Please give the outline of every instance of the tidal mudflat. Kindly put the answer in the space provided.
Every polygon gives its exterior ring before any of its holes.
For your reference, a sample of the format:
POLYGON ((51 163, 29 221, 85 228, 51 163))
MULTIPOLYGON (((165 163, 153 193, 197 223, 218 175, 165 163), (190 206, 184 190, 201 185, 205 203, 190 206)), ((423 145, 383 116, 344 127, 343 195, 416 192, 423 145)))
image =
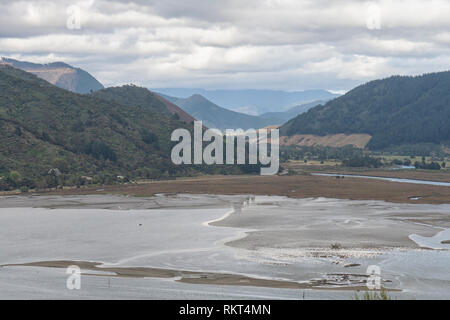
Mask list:
POLYGON ((292 199, 278 196, 234 196, 177 194, 173 195, 159 195, 149 198, 108 195, 1 197, 0 205, 0 298, 32 298, 91 299, 114 298, 161 299, 250 299, 279 299, 325 298, 353 299, 355 290, 366 290, 367 267, 375 265, 381 269, 381 284, 395 298, 450 298, 450 243, 450 205, 404 204, 375 201, 342 200, 323 198, 292 199), (64 269, 70 265, 77 265, 82 269, 81 290, 67 290, 66 285, 67 275, 64 269))

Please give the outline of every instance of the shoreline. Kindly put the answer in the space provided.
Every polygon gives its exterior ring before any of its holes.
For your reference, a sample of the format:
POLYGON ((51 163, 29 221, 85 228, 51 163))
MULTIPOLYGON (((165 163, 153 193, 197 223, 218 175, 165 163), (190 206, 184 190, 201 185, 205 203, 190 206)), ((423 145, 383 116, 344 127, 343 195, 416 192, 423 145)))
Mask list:
MULTIPOLYGON (((350 281, 351 285, 337 284, 333 281, 327 280, 298 282, 286 280, 265 279, 230 273, 220 273, 193 271, 145 267, 102 267, 103 263, 86 261, 56 260, 54 261, 43 261, 19 264, 12 264, 0 265, 0 268, 9 267, 32 267, 55 268, 67 268, 70 266, 79 266, 82 272, 81 275, 104 277, 147 278, 158 278, 173 279, 177 282, 193 284, 214 285, 240 286, 259 287, 282 289, 297 289, 355 291, 374 291, 401 292, 401 290, 382 287, 378 289, 371 290, 364 285, 367 275, 359 274, 346 274, 345 282, 350 281), (99 272, 103 273, 86 273, 85 270, 99 272), (351 275, 354 281, 348 279, 351 275)), ((337 277, 341 277, 345 274, 333 274, 337 277)))
POLYGON ((318 198, 323 197, 327 198, 353 200, 380 200, 395 203, 442 204, 450 204, 450 187, 386 181, 371 179, 337 179, 333 177, 306 175, 294 175, 290 176, 204 176, 193 179, 182 179, 162 181, 141 182, 137 184, 117 185, 98 187, 90 187, 77 189, 61 190, 36 194, 43 195, 72 195, 117 194, 141 197, 147 197, 162 193, 167 194, 197 194, 252 195, 285 196, 291 198, 318 198))
MULTIPOLYGON (((194 225, 215 228, 233 228, 218 238, 219 230, 211 229, 205 231, 215 235, 214 246, 219 247, 219 251, 211 251, 212 255, 222 252, 220 247, 227 246, 238 260, 244 258, 247 264, 243 267, 236 268, 227 264, 217 266, 217 261, 224 263, 224 256, 214 261, 208 258, 209 254, 192 255, 192 261, 165 259, 144 259, 131 263, 120 260, 121 255, 106 259, 101 250, 94 254, 69 254, 37 255, 26 260, 5 260, 1 266, 7 272, 14 272, 15 267, 32 267, 32 272, 41 272, 37 268, 65 268, 71 265, 78 265, 82 270, 82 275, 100 277, 166 279, 170 282, 196 285, 253 287, 258 288, 333 291, 339 292, 352 291, 369 291, 365 284, 367 279, 366 266, 385 259, 413 256, 426 261, 426 254, 435 255, 437 251, 414 248, 418 245, 407 236, 420 233, 425 240, 436 238, 435 224, 440 225, 440 221, 448 221, 447 214, 436 212, 420 225, 415 222, 428 212, 426 205, 409 212, 406 205, 394 205, 373 202, 349 203, 343 200, 329 199, 294 200, 288 198, 209 196, 204 197, 162 196, 158 201, 128 197, 97 195, 83 203, 84 196, 60 199, 71 206, 75 203, 79 206, 110 206, 113 197, 117 197, 118 203, 125 209, 124 203, 128 201, 133 206, 138 200, 144 209, 147 203, 164 204, 161 200, 166 199, 169 204, 174 201, 187 205, 188 198, 194 206, 216 203, 220 208, 226 203, 233 206, 206 217, 198 216, 194 225), (399 230, 399 225, 403 228, 401 234, 395 233, 386 239, 385 234, 391 234, 391 230, 399 230), (273 220, 275 204, 278 208, 276 225, 273 220), (404 250, 389 250, 386 243, 404 250), (368 243, 366 237, 377 248, 365 247, 368 243), (316 224, 317 214, 320 211, 320 225, 316 224), (331 246, 336 243, 341 246, 336 249, 331 246), (210 260, 203 263, 202 256, 210 260), (120 263, 107 263, 119 259, 120 263), (406 210, 391 210, 398 207, 406 210), (363 207, 366 214, 360 215, 363 207)), ((383 286, 386 291, 401 292, 409 288, 387 271, 383 279, 383 286)), ((149 222, 138 217, 126 230, 136 230, 147 227, 154 218, 143 213, 149 222)), ((131 261, 159 249, 146 246, 143 254, 138 250, 131 261)), ((186 240, 182 238, 181 247, 172 248, 175 253, 186 248, 186 240)), ((194 252, 201 252, 205 245, 201 244, 194 252)), ((12 199, 9 203, 25 201, 21 199, 12 199)), ((36 204, 36 200, 28 199, 27 203, 36 204)), ((161 217, 167 217, 167 212, 161 212, 161 217)), ((442 207, 437 211, 444 211, 448 207, 442 207)), ((122 210, 114 208, 122 216, 122 210)), ((58 274, 54 269, 51 274, 58 274)))

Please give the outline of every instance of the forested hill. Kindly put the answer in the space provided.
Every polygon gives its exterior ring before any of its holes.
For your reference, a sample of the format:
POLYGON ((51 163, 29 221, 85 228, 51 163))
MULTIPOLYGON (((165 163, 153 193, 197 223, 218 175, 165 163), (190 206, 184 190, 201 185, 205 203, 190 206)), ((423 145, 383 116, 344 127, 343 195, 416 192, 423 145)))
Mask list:
POLYGON ((38 188, 54 187, 58 185, 76 185, 91 181, 97 183, 113 183, 121 176, 132 178, 159 178, 174 175, 185 175, 193 170, 190 168, 173 165, 170 160, 171 141, 170 134, 176 128, 185 127, 191 130, 192 126, 172 117, 143 106, 130 106, 109 101, 87 95, 76 94, 59 88, 27 72, 4 65, 0 69, 0 190, 10 190, 16 188, 38 188))
POLYGON ((434 143, 438 144, 450 140, 450 72, 441 72, 412 77, 408 76, 394 76, 386 79, 373 81, 356 88, 346 94, 327 103, 313 108, 306 113, 302 114, 291 120, 281 127, 281 134, 289 136, 297 134, 308 134, 323 135, 343 133, 365 133, 373 136, 367 147, 374 149, 378 149, 405 144, 427 143, 434 143))
POLYGON ((57 168, 62 174, 75 179, 80 176, 103 176, 158 177, 178 168, 171 167, 170 156, 170 134, 175 128, 186 127, 185 123, 146 108, 116 103, 89 96, 77 94, 58 88, 31 74, 8 66, 0 66, 0 146, 0 177, 8 177, 11 171, 18 171, 21 176, 35 181, 46 180, 49 169, 57 168))
POLYGON ((168 116, 173 116, 189 124, 196 120, 195 119, 173 103, 154 93, 145 88, 140 87, 133 85, 127 85, 119 87, 112 87, 103 89, 90 94, 92 96, 106 100, 128 105, 128 106, 143 107, 155 112, 168 116))
POLYGON ((31 74, 7 65, 0 65, 0 191, 18 188, 42 188, 89 183, 106 184, 117 182, 123 179, 148 178, 154 179, 205 173, 231 173, 236 174, 258 172, 259 166, 254 165, 238 166, 176 166, 170 160, 171 149, 175 142, 169 141, 172 131, 181 127, 193 131, 193 123, 186 123, 164 104, 157 95, 133 86, 112 89, 101 94, 81 95, 59 88, 31 74), (138 93, 142 96, 132 96, 138 93))

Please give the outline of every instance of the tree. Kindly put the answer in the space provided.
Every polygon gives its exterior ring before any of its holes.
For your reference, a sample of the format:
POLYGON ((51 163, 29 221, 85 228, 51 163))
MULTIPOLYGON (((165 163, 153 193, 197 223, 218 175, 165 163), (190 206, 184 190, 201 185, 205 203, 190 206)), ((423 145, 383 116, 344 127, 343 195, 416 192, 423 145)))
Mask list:
POLYGON ((20 127, 16 127, 15 132, 16 135, 18 136, 22 136, 22 131, 20 127))
POLYGON ((13 187, 16 188, 18 187, 22 179, 22 178, 21 174, 17 171, 11 171, 8 176, 7 179, 7 183, 13 187))

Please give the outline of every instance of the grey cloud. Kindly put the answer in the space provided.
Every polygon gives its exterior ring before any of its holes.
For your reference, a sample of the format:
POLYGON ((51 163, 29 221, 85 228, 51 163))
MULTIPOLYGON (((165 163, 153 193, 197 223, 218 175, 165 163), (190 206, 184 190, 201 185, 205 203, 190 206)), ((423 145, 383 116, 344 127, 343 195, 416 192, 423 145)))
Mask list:
POLYGON ((0 55, 45 62, 58 59, 86 68, 107 85, 134 82, 152 87, 175 86, 230 87, 293 89, 321 88, 343 90, 368 80, 397 73, 406 74, 450 69, 450 45, 450 2, 442 0, 429 0, 426 6, 419 0, 384 0, 376 1, 340 0, 331 2, 323 0, 236 0, 214 1, 192 0, 187 1, 163 0, 139 1, 104 0, 58 1, 39 0, 33 1, 6 1, 0 1, 0 55), (67 7, 75 3, 82 9, 82 30, 66 29, 67 7), (380 30, 372 30, 367 27, 371 3, 378 5, 380 16, 380 30))

